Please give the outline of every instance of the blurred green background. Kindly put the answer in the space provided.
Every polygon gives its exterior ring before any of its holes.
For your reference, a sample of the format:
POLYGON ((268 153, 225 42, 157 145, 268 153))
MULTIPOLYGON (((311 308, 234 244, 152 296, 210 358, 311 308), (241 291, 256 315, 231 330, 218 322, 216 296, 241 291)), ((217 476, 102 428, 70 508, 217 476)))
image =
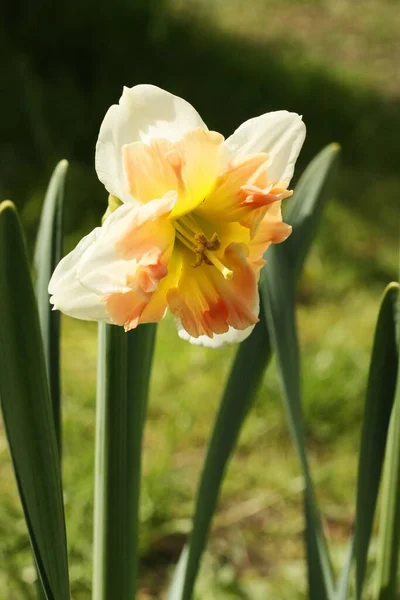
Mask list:
MULTIPOLYGON (((0 197, 14 200, 22 213, 30 245, 34 239, 45 187, 55 163, 63 157, 71 162, 66 191, 66 250, 100 221, 107 197, 94 172, 94 148, 101 120, 110 105, 117 102, 124 84, 154 83, 188 99, 210 127, 228 136, 242 121, 267 111, 285 108, 303 114, 308 133, 295 178, 321 147, 335 140, 343 147, 343 163, 334 198, 329 206, 299 287, 299 324, 303 358, 303 380, 310 455, 326 527, 337 568, 343 559, 344 543, 352 525, 355 476, 363 398, 374 325, 383 286, 397 277, 399 220, 400 94, 400 13, 398 0, 229 0, 118 0, 106 3, 86 1, 16 1, 2 4, 0 26, 1 85, 0 152, 0 197)), ((302 542, 303 522, 299 471, 282 412, 274 364, 267 373, 254 410, 246 424, 228 473, 198 589, 200 599, 289 600, 306 597, 302 542)), ((218 400, 235 348, 216 352, 193 347, 179 340, 168 318, 159 328, 146 439, 142 512, 142 571, 141 599, 159 598, 189 530, 193 496, 218 400)), ((64 476, 73 599, 90 598, 96 326, 66 319, 63 327, 64 441, 64 476)), ((3 428, 0 432, 0 598, 22 600, 34 598, 28 541, 14 483, 3 428)))

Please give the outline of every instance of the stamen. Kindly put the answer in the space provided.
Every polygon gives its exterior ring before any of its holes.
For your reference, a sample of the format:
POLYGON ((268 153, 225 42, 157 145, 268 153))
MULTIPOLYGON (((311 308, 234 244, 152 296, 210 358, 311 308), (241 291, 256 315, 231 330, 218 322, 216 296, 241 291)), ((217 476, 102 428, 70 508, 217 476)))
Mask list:
POLYGON ((187 248, 195 253, 196 257, 195 263, 191 266, 196 267, 200 266, 203 262, 210 266, 214 266, 221 272, 225 279, 231 279, 234 273, 222 263, 213 253, 215 251, 219 249, 221 244, 217 233, 213 234, 210 239, 207 238, 198 225, 195 219, 190 215, 184 215, 186 216, 174 222, 177 237, 187 248))
POLYGON ((219 249, 220 247, 220 241, 217 234, 215 232, 212 237, 208 240, 206 242, 206 248, 211 251, 215 251, 219 249))
POLYGON ((188 248, 194 252, 196 247, 195 243, 193 238, 193 243, 187 234, 187 232, 179 225, 177 221, 175 223, 176 235, 179 240, 188 248))
POLYGON ((195 247, 181 232, 176 227, 176 236, 181 243, 188 248, 193 252, 195 251, 195 247))
POLYGON ((206 251, 204 253, 205 255, 216 268, 221 272, 225 279, 230 280, 233 276, 233 272, 228 268, 218 259, 213 255, 206 251))
POLYGON ((190 214, 186 214, 182 220, 186 221, 187 226, 199 235, 204 235, 197 223, 194 217, 190 214))

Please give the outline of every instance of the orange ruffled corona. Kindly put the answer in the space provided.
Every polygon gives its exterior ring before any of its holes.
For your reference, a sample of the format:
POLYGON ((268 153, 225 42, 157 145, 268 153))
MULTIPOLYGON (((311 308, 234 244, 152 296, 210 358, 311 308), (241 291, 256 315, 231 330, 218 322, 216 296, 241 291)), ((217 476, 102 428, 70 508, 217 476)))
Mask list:
POLYGON ((142 323, 160 321, 169 309, 175 317, 181 337, 193 342, 214 347, 246 338, 258 320, 259 304, 257 285, 265 253, 270 244, 285 241, 292 229, 281 220, 281 200, 291 195, 288 187, 305 134, 304 124, 298 115, 284 111, 266 114, 246 122, 226 141, 221 134, 208 130, 197 113, 187 102, 153 86, 138 86, 125 90, 119 104, 110 108, 102 125, 96 150, 96 170, 107 191, 120 200, 121 205, 108 216, 103 225, 84 238, 73 252, 63 259, 54 272, 49 288, 53 306, 74 317, 108 322, 123 326, 127 332, 142 323))

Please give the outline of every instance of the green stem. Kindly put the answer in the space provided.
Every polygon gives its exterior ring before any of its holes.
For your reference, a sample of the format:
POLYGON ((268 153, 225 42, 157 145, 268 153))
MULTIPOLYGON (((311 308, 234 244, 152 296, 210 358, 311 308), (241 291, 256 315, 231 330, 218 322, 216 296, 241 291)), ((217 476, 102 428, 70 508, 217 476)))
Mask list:
POLYGON ((98 374, 95 485, 93 600, 131 600, 136 597, 137 578, 142 439, 147 403, 148 387, 154 343, 155 327, 147 324, 127 334, 119 327, 101 324, 99 328, 99 355, 98 374))

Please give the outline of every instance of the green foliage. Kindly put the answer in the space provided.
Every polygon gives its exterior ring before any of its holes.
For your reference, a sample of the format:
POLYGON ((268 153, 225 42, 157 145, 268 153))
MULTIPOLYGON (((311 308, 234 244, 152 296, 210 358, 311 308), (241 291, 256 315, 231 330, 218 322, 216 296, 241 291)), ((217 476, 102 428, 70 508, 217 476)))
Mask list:
POLYGON ((0 395, 6 430, 18 487, 38 571, 48 600, 69 600, 69 586, 66 539, 59 459, 52 409, 37 310, 22 231, 14 206, 9 202, 3 202, 0 208, 0 353, 0 395))
POLYGON ((184 550, 176 571, 169 596, 169 600, 181 600, 192 597, 193 589, 206 543, 213 515, 215 511, 218 497, 228 462, 235 447, 242 426, 253 404, 256 392, 270 358, 271 352, 268 331, 262 318, 262 320, 250 337, 241 344, 235 358, 219 408, 210 440, 197 495, 193 526, 189 540, 189 548, 184 550))
POLYGON ((382 366, 382 356, 387 359, 384 369, 387 380, 381 382, 380 392, 385 391, 389 388, 393 406, 388 436, 382 492, 379 535, 379 548, 377 566, 377 588, 376 599, 381 600, 396 600, 400 591, 399 561, 400 555, 400 319, 400 287, 397 283, 388 288, 381 309, 381 313, 385 310, 390 313, 387 318, 392 320, 387 325, 387 347, 381 351, 381 356, 375 360, 382 366), (397 379, 395 393, 393 389, 395 368, 397 367, 397 379), (391 305, 386 308, 387 304, 391 305), (391 352, 391 356, 387 355, 391 352))
POLYGON ((58 445, 61 452, 60 370, 60 311, 53 311, 49 302, 48 285, 52 274, 56 266, 62 257, 63 243, 63 211, 64 183, 68 165, 67 161, 61 161, 54 171, 47 190, 41 215, 34 256, 34 266, 36 277, 36 283, 35 288, 46 362, 48 373, 58 445))
MULTIPOLYGON (((296 286, 305 260, 317 230, 324 205, 330 196, 338 161, 338 148, 333 144, 321 152, 308 167, 300 181, 285 220, 294 226, 294 234, 286 244, 271 248, 268 253, 268 266, 263 272, 261 283, 262 300, 261 321, 253 333, 239 348, 220 404, 202 472, 189 544, 182 554, 169 595, 169 600, 190 600, 226 470, 245 420, 252 408, 273 348, 276 354, 289 426, 300 461, 304 483, 309 598, 317 600, 346 600, 349 596, 353 551, 357 567, 357 595, 361 595, 385 449, 386 453, 386 471, 381 513, 381 547, 378 572, 378 600, 395 600, 399 542, 396 532, 399 515, 399 489, 391 484, 399 475, 399 401, 392 412, 398 366, 398 343, 395 330, 398 284, 389 287, 382 304, 376 332, 367 393, 357 495, 357 521, 354 540, 350 540, 341 576, 336 587, 309 465, 300 381, 300 364, 295 313, 296 286), (391 430, 386 444, 391 413, 391 430)), ((4 300, 0 313, 0 389, 8 436, 22 502, 40 575, 48 600, 67 598, 69 593, 63 509, 56 435, 34 297, 24 245, 16 215, 10 203, 4 203, 0 212, 0 287, 4 300), (32 363, 27 372, 24 365, 29 359, 32 363)), ((94 572, 93 597, 97 600, 133 598, 137 592, 139 547, 139 510, 144 426, 146 421, 148 390, 156 327, 148 324, 126 335, 116 326, 100 326, 99 342, 94 541, 94 572)), ((45 204, 35 259, 38 272, 37 288, 44 332, 49 332, 50 313, 44 301, 49 275, 60 254, 60 220, 65 164, 61 163, 54 174, 45 204)), ((215 593, 222 598, 257 598, 257 592, 248 592, 228 570, 215 593)), ((165 495, 171 492, 161 469, 153 481, 165 495)), ((57 328, 50 335, 57 346, 59 332, 57 328)), ((58 374, 58 357, 55 353, 54 370, 58 374)), ((181 520, 184 511, 181 506, 177 514, 181 520)), ((160 386, 163 402, 166 389, 160 386)), ((163 360, 169 360, 164 346, 163 360)), ((47 361, 54 356, 47 349, 47 361)), ((169 383, 173 376, 167 367, 169 383)), ((198 397, 201 402, 204 395, 201 389, 198 397)), ((44 335, 45 347, 50 338, 44 335)), ((208 437, 208 426, 202 429, 208 437)), ((157 518, 157 505, 152 518, 157 518)))
POLYGON ((395 283, 387 288, 383 298, 376 327, 373 351, 370 366, 366 399, 365 403, 357 488, 356 513, 357 517, 355 539, 356 577, 356 599, 361 599, 365 575, 368 550, 372 532, 373 522, 380 484, 390 419, 393 406, 398 366, 398 346, 396 341, 395 320, 398 298, 398 287, 395 283))
POLYGON ((114 598, 134 598, 136 593, 139 532, 139 505, 141 481, 141 460, 143 433, 146 415, 148 388, 155 334, 155 325, 145 325, 127 334, 119 327, 101 324, 99 328, 99 356, 98 369, 95 496, 93 594, 94 600, 110 600, 114 598))
POLYGON ((268 326, 277 356, 282 381, 283 395, 290 429, 292 433, 303 473, 305 488, 304 495, 305 505, 307 558, 310 598, 317 600, 328 600, 333 597, 334 584, 332 569, 323 534, 307 458, 301 395, 299 354, 295 318, 295 290, 298 274, 315 234, 324 204, 332 192, 331 187, 337 167, 338 147, 330 146, 318 155, 310 165, 300 180, 288 218, 296 233, 291 244, 272 247, 268 254, 269 267, 262 272, 261 295, 264 305, 268 326))
MULTIPOLYGON (((287 271, 283 272, 276 268, 270 250, 268 254, 269 269, 273 282, 272 288, 277 289, 277 282, 283 279, 287 287, 277 301, 283 312, 269 320, 267 330, 263 309, 260 315, 260 323, 250 337, 241 344, 231 371, 215 422, 199 487, 192 530, 189 540, 189 550, 184 552, 175 576, 170 594, 171 600, 191 599, 193 589, 225 470, 243 424, 254 401, 256 391, 269 360, 271 351, 269 330, 275 336, 275 324, 278 319, 287 324, 290 316, 294 316, 294 293, 296 282, 316 231, 323 207, 332 192, 331 186, 336 169, 338 148, 332 145, 320 153, 306 171, 299 183, 292 209, 288 217, 297 232, 293 244, 288 250, 287 271)), ((310 535, 321 537, 320 524, 316 533, 317 519, 305 452, 300 406, 294 406, 293 413, 290 405, 289 412, 309 491, 307 498, 310 515, 310 535)), ((290 370, 294 368, 291 352, 293 343, 291 338, 283 350, 290 370)), ((321 584, 318 589, 312 579, 309 586, 316 598, 322 598, 321 584)), ((330 573, 329 586, 333 588, 332 577, 330 573)), ((314 547, 310 541, 308 545, 315 553, 314 547)), ((324 553, 323 560, 327 563, 327 557, 324 553)))

